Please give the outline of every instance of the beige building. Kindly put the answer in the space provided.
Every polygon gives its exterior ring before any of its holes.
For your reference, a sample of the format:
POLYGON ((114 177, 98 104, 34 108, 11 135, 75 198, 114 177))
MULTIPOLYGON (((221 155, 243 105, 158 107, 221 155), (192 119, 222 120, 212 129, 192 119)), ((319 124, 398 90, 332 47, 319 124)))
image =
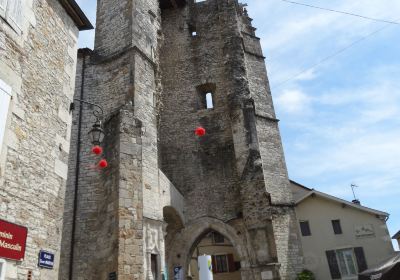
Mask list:
POLYGON ((357 273, 375 265, 391 256, 394 252, 393 247, 386 223, 390 215, 384 212, 365 207, 358 203, 352 203, 306 187, 292 181, 291 185, 296 205, 296 211, 301 239, 303 248, 305 267, 313 272, 318 280, 339 279, 357 279, 357 273))

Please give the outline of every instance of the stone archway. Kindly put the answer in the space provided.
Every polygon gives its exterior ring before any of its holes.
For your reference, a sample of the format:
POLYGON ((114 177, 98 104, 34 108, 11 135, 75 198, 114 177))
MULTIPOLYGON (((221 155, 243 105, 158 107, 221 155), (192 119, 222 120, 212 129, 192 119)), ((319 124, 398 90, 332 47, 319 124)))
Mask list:
POLYGON ((199 271, 199 266, 198 257, 206 255, 211 256, 212 272, 214 276, 214 280, 222 280, 226 279, 233 280, 241 280, 241 260, 236 249, 226 236, 212 229, 209 229, 197 239, 196 243, 193 244, 190 254, 191 258, 189 261, 189 265, 186 269, 187 273, 187 279, 194 280, 200 280, 199 271))
POLYGON ((250 270, 250 257, 244 242, 245 239, 240 236, 242 234, 241 230, 234 226, 217 219, 209 217, 204 217, 192 222, 188 224, 182 229, 174 234, 167 242, 166 246, 168 249, 167 258, 168 268, 170 279, 173 279, 174 271, 174 267, 182 267, 184 276, 186 280, 187 271, 192 257, 193 252, 196 246, 206 234, 212 231, 218 232, 227 238, 232 245, 240 261, 241 269, 242 279, 250 279, 252 278, 242 276, 248 274, 250 270))

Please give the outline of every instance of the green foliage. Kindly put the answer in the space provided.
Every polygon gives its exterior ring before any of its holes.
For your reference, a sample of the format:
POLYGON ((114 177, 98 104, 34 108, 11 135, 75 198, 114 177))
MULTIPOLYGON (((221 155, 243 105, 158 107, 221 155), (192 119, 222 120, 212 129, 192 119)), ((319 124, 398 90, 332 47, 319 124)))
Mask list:
POLYGON ((302 272, 297 275, 297 280, 315 280, 315 276, 314 276, 313 272, 312 272, 308 270, 303 270, 302 272))

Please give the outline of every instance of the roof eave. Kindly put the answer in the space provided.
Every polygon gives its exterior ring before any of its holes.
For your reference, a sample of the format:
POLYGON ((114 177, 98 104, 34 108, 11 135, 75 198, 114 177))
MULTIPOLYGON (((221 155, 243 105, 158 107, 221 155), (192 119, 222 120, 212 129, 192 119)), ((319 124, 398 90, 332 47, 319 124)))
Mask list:
POLYGON ((377 210, 363 206, 355 204, 339 198, 330 195, 314 190, 297 201, 296 202, 297 205, 309 197, 313 195, 316 195, 324 198, 327 199, 341 203, 359 210, 371 213, 375 215, 389 217, 388 213, 377 210))
POLYGON ((295 181, 291 180, 289 180, 290 182, 306 190, 310 191, 314 190, 301 184, 295 181))
POLYGON ((80 31, 89 30, 94 29, 94 27, 76 2, 75 0, 59 0, 60 3, 64 8, 68 14, 73 20, 76 25, 80 31))

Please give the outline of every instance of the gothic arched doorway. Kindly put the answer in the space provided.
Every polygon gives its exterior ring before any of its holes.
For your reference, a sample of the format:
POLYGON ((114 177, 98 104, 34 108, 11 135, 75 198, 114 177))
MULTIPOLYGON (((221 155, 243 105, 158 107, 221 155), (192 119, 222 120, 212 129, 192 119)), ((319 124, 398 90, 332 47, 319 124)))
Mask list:
POLYGON ((240 258, 233 245, 227 237, 217 231, 210 229, 200 236, 192 248, 191 253, 191 258, 187 270, 187 279, 194 280, 199 280, 198 257, 203 255, 207 255, 211 256, 213 277, 214 280, 223 280, 227 279, 232 280, 241 280, 241 275, 240 270, 241 266, 240 262, 240 258))
MULTIPOLYGON (((197 253, 204 254, 227 256, 225 261, 222 256, 217 258, 220 264, 215 267, 221 267, 220 271, 230 271, 242 276, 238 278, 223 278, 226 279, 252 279, 250 265, 250 257, 243 237, 244 229, 233 222, 229 224, 214 218, 208 217, 204 217, 184 225, 184 227, 177 231, 167 231, 166 245, 169 279, 189 280, 196 279, 196 275, 193 271, 196 265, 192 263, 192 259, 197 257, 197 253), (201 247, 211 242, 211 238, 219 238, 220 244, 215 244, 209 248, 201 247), (180 276, 174 278, 176 270, 180 271, 180 276), (211 249, 219 249, 213 252, 211 249), (229 270, 229 263, 232 269, 229 270), (221 236, 224 238, 223 244, 221 236), (225 263, 228 268, 225 268, 225 263)), ((222 272, 219 276, 223 276, 227 272, 222 272)))

